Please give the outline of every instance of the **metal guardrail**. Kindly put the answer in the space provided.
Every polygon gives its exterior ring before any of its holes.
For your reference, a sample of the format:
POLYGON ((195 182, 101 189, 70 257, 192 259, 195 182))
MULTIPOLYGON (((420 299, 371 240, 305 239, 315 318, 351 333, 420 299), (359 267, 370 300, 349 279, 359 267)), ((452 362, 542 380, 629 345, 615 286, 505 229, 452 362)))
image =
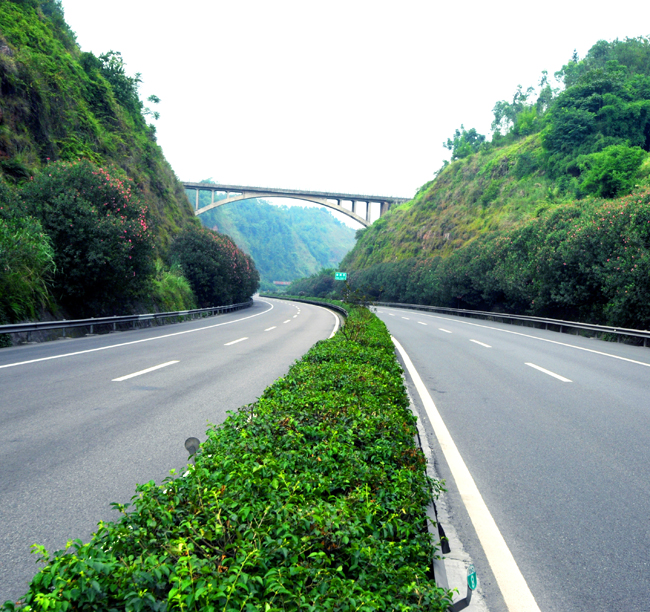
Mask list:
POLYGON ((563 332, 564 328, 584 330, 604 334, 613 334, 619 336, 629 336, 643 339, 646 347, 650 344, 650 331, 598 325, 592 324, 522 315, 513 315, 494 312, 480 311, 413 304, 409 304, 385 302, 374 302, 372 305, 430 311, 463 316, 485 318, 507 322, 519 321, 524 322, 543 324, 545 329, 549 329, 549 326, 559 327, 559 331, 563 332))
POLYGON ((207 314, 209 316, 238 310, 252 306, 253 300, 247 302, 223 306, 172 312, 142 314, 69 320, 64 320, 20 323, 16 324, 0 325, 0 334, 26 333, 56 329, 66 329, 80 327, 89 327, 91 335, 97 327, 112 326, 113 331, 117 331, 117 326, 127 323, 132 323, 134 328, 136 323, 149 321, 169 319, 174 318, 207 314))
POLYGON ((329 303, 330 302, 289 297, 272 295, 268 294, 260 294, 260 297, 265 297, 273 299, 281 299, 289 301, 293 301, 326 307, 334 310, 345 317, 347 317, 349 313, 346 309, 337 305, 329 303))

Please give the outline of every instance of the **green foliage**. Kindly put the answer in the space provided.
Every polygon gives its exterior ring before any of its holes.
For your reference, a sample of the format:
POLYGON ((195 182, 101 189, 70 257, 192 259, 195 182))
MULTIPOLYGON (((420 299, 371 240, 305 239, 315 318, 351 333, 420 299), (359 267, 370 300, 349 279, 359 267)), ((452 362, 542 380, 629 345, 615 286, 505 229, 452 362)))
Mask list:
POLYGON ((155 307, 161 312, 167 312, 187 310, 196 308, 196 299, 189 282, 183 275, 182 271, 178 265, 172 265, 170 269, 165 268, 161 262, 156 262, 156 275, 153 281, 153 285, 151 298, 155 307))
POLYGON ((179 265, 190 284, 200 307, 217 306, 243 302, 251 297, 256 291, 259 285, 259 275, 251 258, 240 250, 229 237, 206 228, 198 228, 194 226, 189 226, 175 238, 170 249, 171 263, 179 265))
POLYGON ((18 193, 25 210, 39 220, 52 242, 56 267, 53 291, 58 302, 72 313, 79 316, 107 314, 123 310, 130 301, 142 296, 153 272, 153 240, 147 209, 132 182, 116 167, 101 168, 86 160, 72 163, 60 162, 51 163, 31 181, 23 185, 18 193))
POLYGON ((611 145, 600 152, 591 154, 582 158, 579 163, 583 178, 580 188, 584 191, 600 197, 609 198, 628 194, 635 185, 635 178, 637 171, 646 157, 646 153, 639 147, 628 147, 624 145, 611 145))
POLYGON ((34 549, 46 562, 20 604, 4 603, 3 611, 123 610, 280 611, 314 610, 359 611, 439 611, 449 607, 451 594, 435 586, 430 569, 435 551, 427 530, 426 507, 441 485, 426 476, 424 455, 414 444, 416 427, 389 335, 384 325, 366 310, 352 308, 347 325, 355 328, 354 340, 339 332, 332 340, 317 343, 289 372, 267 389, 257 402, 231 415, 223 425, 209 429, 208 438, 185 477, 139 486, 132 507, 117 505, 124 515, 118 523, 102 523, 90 542, 70 541, 68 552, 47 553, 41 546, 34 549))
POLYGON ((19 209, 14 194, 0 181, 0 322, 14 322, 36 317, 40 309, 50 304, 49 286, 55 269, 53 250, 49 239, 38 220, 30 216, 23 215, 19 209))
POLYGON ((462 124, 460 130, 456 129, 453 139, 448 139, 446 143, 443 143, 443 146, 452 152, 452 161, 464 158, 476 152, 480 149, 481 144, 485 142, 485 136, 477 133, 476 129, 472 128, 467 132, 462 124))

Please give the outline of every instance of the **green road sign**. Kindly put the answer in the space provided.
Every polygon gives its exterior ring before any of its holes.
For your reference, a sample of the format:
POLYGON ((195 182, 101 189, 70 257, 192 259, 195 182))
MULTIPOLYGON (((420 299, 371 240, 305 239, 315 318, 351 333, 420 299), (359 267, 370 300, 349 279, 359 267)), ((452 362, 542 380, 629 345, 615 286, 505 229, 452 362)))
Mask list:
POLYGON ((469 589, 474 590, 477 588, 477 577, 475 569, 473 565, 474 564, 470 564, 467 571, 467 580, 469 589))
POLYGON ((347 280, 347 273, 343 272, 336 272, 335 275, 335 280, 340 280, 344 281, 347 280))

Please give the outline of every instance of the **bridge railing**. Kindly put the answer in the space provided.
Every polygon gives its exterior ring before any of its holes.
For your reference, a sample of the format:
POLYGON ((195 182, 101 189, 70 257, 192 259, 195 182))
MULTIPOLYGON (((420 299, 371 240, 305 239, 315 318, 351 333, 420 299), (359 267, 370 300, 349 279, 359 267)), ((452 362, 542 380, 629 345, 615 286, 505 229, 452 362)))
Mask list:
POLYGON ((650 331, 600 325, 523 315, 514 315, 492 312, 412 304, 385 302, 374 302, 372 305, 390 307, 429 311, 462 316, 482 318, 490 320, 498 320, 508 323, 513 323, 517 322, 543 325, 545 329, 557 329, 560 333, 567 329, 590 331, 601 334, 609 334, 616 335, 618 339, 625 336, 643 339, 643 346, 648 346, 650 342, 650 331))
POLYGON ((64 330, 73 328, 88 327, 90 335, 99 328, 111 327, 113 331, 117 331, 118 327, 124 328, 125 324, 131 324, 133 329, 138 324, 156 322, 185 317, 192 318, 215 315, 251 307, 254 301, 250 300, 246 302, 224 306, 168 312, 80 319, 32 322, 4 325, 0 325, 0 334, 10 334, 27 333, 58 329, 64 330))

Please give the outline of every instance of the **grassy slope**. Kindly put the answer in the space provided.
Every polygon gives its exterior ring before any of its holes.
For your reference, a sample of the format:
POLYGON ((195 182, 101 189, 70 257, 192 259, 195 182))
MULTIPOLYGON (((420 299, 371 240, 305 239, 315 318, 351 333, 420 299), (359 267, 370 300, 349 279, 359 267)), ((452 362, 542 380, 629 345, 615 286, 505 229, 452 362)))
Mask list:
POLYGON ((27 4, 3 0, 0 5, 0 168, 6 180, 16 183, 26 179, 50 160, 71 160, 87 158, 99 164, 113 163, 123 168, 143 192, 154 219, 159 245, 164 248, 174 233, 187 222, 193 222, 193 215, 182 187, 155 141, 155 131, 148 127, 140 114, 131 112, 119 104, 111 86, 96 67, 96 58, 80 51, 69 32, 27 4))
MULTIPOLYGON (((397 261, 411 257, 447 255, 478 237, 494 230, 515 227, 547 210, 571 201, 566 197, 562 198, 556 185, 537 164, 543 153, 539 134, 534 134, 508 145, 472 155, 449 164, 433 181, 423 186, 413 200, 395 208, 363 232, 355 247, 343 260, 340 267, 350 270, 364 269, 378 263, 397 261)), ((639 184, 649 184, 650 162, 648 157, 638 173, 639 184)))

